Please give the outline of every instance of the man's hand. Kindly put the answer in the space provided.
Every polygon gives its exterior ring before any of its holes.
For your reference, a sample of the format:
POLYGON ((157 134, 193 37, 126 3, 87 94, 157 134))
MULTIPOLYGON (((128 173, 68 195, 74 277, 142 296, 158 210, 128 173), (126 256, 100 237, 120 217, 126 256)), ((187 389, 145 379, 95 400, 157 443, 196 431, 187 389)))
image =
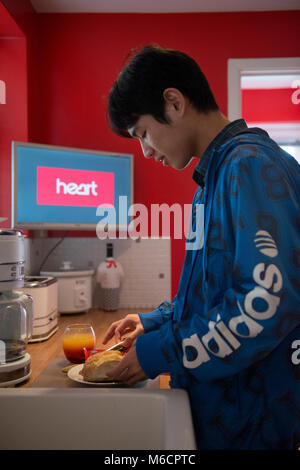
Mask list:
POLYGON ((111 370, 107 371, 107 375, 117 380, 121 381, 130 386, 134 386, 137 382, 148 379, 148 378, 143 371, 138 361, 136 353, 136 347, 135 345, 136 341, 135 339, 131 348, 118 365, 111 370))
POLYGON ((120 342, 122 338, 122 335, 130 331, 133 332, 126 336, 124 340, 124 348, 130 348, 130 347, 139 335, 144 333, 144 329, 138 314, 128 314, 125 318, 115 322, 111 324, 111 325, 105 334, 103 341, 103 344, 106 344, 114 335, 116 343, 120 342))

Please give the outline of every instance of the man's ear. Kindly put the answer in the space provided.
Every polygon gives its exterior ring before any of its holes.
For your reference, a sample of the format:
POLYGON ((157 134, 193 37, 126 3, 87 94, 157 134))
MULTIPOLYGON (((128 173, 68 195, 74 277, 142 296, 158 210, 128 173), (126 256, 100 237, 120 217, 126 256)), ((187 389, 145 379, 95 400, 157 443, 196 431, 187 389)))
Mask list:
POLYGON ((183 95, 178 89, 174 88, 168 88, 164 90, 163 95, 165 102, 165 111, 171 118, 176 115, 181 117, 184 113, 186 104, 186 99, 183 95))

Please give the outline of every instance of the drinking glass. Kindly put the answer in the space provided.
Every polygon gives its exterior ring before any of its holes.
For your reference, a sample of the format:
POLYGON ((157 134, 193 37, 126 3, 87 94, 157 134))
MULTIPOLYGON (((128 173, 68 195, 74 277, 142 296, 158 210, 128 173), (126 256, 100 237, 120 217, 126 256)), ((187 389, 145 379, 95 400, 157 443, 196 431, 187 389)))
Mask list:
POLYGON ((88 324, 72 324, 66 327, 63 337, 63 347, 64 353, 66 357, 71 363, 76 364, 83 363, 85 362, 85 358, 84 347, 88 352, 94 349, 96 340, 94 331, 92 325, 88 324))

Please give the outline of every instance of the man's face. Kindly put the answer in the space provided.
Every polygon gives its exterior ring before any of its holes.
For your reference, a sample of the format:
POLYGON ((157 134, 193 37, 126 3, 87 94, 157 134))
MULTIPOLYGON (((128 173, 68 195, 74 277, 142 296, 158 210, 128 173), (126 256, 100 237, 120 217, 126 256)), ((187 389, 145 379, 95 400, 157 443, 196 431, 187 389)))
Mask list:
POLYGON ((153 157, 157 162, 161 162, 165 166, 171 166, 176 169, 182 169, 187 166, 192 158, 192 148, 188 134, 185 129, 179 122, 161 123, 150 115, 143 115, 138 120, 135 126, 127 130, 131 136, 139 140, 145 157, 149 158, 153 157))

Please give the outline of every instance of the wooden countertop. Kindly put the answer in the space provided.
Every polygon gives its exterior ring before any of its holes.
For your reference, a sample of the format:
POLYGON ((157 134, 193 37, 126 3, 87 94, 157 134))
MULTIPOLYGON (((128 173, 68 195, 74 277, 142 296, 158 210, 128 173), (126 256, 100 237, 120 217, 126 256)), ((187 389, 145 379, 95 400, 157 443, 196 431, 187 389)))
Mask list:
MULTIPOLYGON (((109 312, 91 308, 90 312, 77 314, 67 314, 59 316, 58 321, 59 330, 46 341, 33 343, 29 343, 26 350, 31 355, 31 375, 28 381, 18 386, 21 387, 30 387, 31 385, 55 356, 63 355, 62 342, 62 338, 66 327, 71 324, 78 323, 90 323, 93 327, 96 337, 96 348, 103 348, 102 340, 107 329, 111 323, 120 319, 131 313, 137 313, 137 309, 119 309, 114 312, 109 312)), ((169 374, 164 374, 160 376, 160 388, 166 389, 169 388, 169 374)), ((112 340, 106 347, 112 346, 115 342, 112 340)), ((143 312, 152 311, 143 309, 143 312)))

